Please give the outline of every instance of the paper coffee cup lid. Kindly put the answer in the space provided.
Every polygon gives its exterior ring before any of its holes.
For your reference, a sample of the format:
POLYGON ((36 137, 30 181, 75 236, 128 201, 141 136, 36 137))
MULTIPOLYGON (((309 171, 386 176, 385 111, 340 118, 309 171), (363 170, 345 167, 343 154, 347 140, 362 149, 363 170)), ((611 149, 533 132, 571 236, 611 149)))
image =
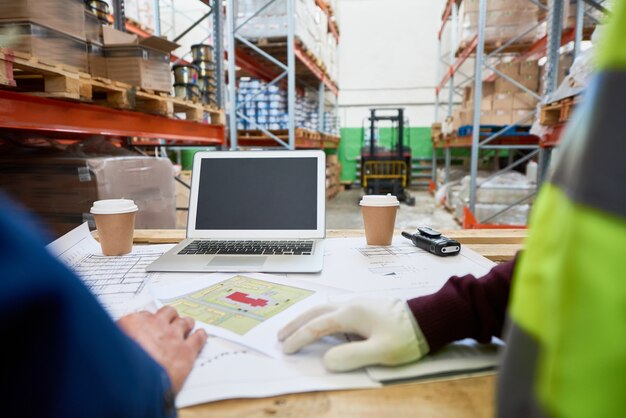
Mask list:
POLYGON ((95 201, 92 206, 90 212, 93 214, 111 214, 128 213, 137 211, 138 209, 133 200, 125 199, 106 199, 104 200, 95 201))
POLYGON ((385 195, 369 195, 363 196, 362 200, 360 201, 360 205, 363 206, 388 207, 386 206, 399 206, 399 202, 396 196, 389 194, 385 195))

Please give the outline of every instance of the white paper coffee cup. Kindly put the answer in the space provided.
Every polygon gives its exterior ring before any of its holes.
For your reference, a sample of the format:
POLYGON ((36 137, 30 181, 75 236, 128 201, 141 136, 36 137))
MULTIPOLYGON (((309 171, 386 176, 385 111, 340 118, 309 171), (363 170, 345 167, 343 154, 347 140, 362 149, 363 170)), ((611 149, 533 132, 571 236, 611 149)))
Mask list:
POLYGON ((138 209, 133 200, 125 199, 107 199, 94 202, 90 211, 94 216, 99 239, 102 249, 103 254, 109 256, 116 256, 130 253, 132 249, 135 217, 138 209))
POLYGON ((390 194, 385 195, 365 195, 360 202, 365 228, 366 240, 368 245, 390 245, 392 242, 396 216, 399 205, 397 197, 390 194))

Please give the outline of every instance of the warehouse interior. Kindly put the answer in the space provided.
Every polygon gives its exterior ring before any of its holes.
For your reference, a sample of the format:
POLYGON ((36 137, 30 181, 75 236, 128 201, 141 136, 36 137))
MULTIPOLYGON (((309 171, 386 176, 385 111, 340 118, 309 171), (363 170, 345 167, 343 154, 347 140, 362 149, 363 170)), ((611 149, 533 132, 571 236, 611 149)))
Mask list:
MULTIPOLYGON (((364 237, 384 223, 366 225, 367 198, 389 196, 396 202, 388 240, 380 248, 404 242, 401 231, 434 239, 442 236, 494 265, 514 260, 524 244, 540 192, 554 173, 568 127, 583 106, 597 69, 596 57, 619 0, 0 0, 0 196, 10 200, 45 244, 65 242, 84 226, 97 240, 104 239, 93 202, 115 199, 132 200, 136 208, 129 244, 174 244, 200 231, 198 185, 204 155, 241 153, 314 151, 323 156, 322 216, 322 238, 364 237), (430 236, 422 226, 444 233, 430 236)), ((306 382, 280 393, 306 393, 304 409, 295 396, 270 398, 275 392, 232 390, 214 398, 188 390, 178 403, 180 416, 242 416, 244 408, 266 411, 259 416, 373 416, 354 406, 348 395, 338 393, 331 414, 321 409, 334 389, 354 389, 360 403, 372 406, 362 390, 376 386, 370 380, 317 385, 306 382), (241 401, 229 410, 225 398, 241 401)), ((450 388, 444 383, 432 383, 435 400, 426 392, 391 392, 375 413, 385 413, 390 401, 426 402, 433 407, 429 416, 495 416, 493 405, 472 400, 448 402, 441 394, 450 388)), ((494 395, 494 372, 453 390, 460 399, 494 395)), ((367 273, 397 277, 400 284, 410 273, 423 274, 416 265, 397 270, 388 259, 368 268, 367 273)), ((203 182, 226 185, 245 165, 237 165, 203 182)), ((364 286, 363 295, 391 294, 406 285, 364 286)), ((257 197, 238 201, 252 212, 268 207, 257 197)), ((309 182, 276 193, 297 196, 309 193, 309 182)), ((433 293, 443 282, 431 288, 416 279, 406 284, 433 293)), ((305 168, 278 176, 298 178, 305 168)), ((342 266, 341 275, 350 276, 348 257, 342 266)), ((399 380, 415 377, 408 372, 393 376, 399 380)), ((326 245, 326 258, 340 251, 326 245)), ((220 356, 243 352, 228 347, 220 356)), ((419 248, 438 256, 433 245, 419 248)), ((230 189, 225 200, 239 194, 230 189)), ((476 267, 484 265, 467 255, 476 267)), ((252 183, 257 174, 246 174, 252 183)))
MULTIPOLYGON (((211 1, 96 0, 89 2, 68 1, 68 16, 35 7, 31 1, 9 2, 2 8, 5 19, 2 30, 4 103, 25 118, 4 122, 3 156, 20 164, 3 164, 7 190, 59 237, 89 218, 88 204, 95 198, 141 195, 138 225, 143 228, 185 228, 193 155, 197 150, 276 149, 324 149, 327 155, 328 223, 340 229, 347 214, 335 214, 332 199, 345 190, 375 191, 363 185, 365 160, 389 157, 364 155, 373 133, 375 145, 387 150, 398 146, 398 121, 378 120, 370 127, 371 109, 403 109, 402 140, 409 152, 402 187, 421 197, 432 196, 435 204, 418 207, 412 227, 423 224, 420 210, 429 216, 444 210, 452 214, 457 223, 430 226, 451 228, 490 225, 526 226, 535 193, 549 169, 549 159, 562 127, 589 77, 593 30, 606 8, 565 0, 557 26, 551 23, 548 5, 524 1, 488 2, 479 55, 478 1, 458 3, 401 1, 382 7, 376 1, 295 2, 291 21, 284 2, 238 1, 218 7, 211 1), (61 176, 57 183, 39 158, 54 165, 69 157, 94 174, 92 187, 54 205, 28 184, 40 182, 34 170, 62 189, 67 185, 61 176), (104 157, 124 154, 157 158, 136 163, 163 175, 150 189, 160 191, 150 196, 142 180, 114 188, 103 182, 108 172, 121 169, 104 157), (112 109, 133 112, 117 126, 130 126, 125 132, 112 130, 103 121, 121 114, 112 109), (482 80, 480 106, 474 105, 477 74, 482 80), (43 109, 57 112, 44 122, 36 114, 43 109), (65 108, 68 103, 79 105, 75 114, 65 108), (232 67, 226 58, 230 52, 237 55, 232 67), (475 125, 480 124, 480 134, 474 139, 475 125), (88 162, 89 154, 101 160, 88 162), (238 80, 233 89, 227 80, 238 80), (292 36, 295 48, 287 47, 292 36), (69 47, 74 53, 59 53, 69 47)), ((353 226, 361 218, 357 204, 352 208, 353 226)))

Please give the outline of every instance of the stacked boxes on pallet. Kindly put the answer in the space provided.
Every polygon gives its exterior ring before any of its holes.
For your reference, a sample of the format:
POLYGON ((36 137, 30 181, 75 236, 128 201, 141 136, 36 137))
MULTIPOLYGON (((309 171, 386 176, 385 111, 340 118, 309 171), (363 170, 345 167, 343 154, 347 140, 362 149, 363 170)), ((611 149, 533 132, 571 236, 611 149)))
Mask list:
POLYGON ((165 92, 171 92, 172 81, 170 71, 170 52, 177 48, 177 44, 155 36, 142 38, 119 31, 109 27, 103 27, 104 49, 108 78, 127 83, 146 89, 165 92))
MULTIPOLYGON (((533 29, 537 25, 540 7, 529 0, 487 0, 487 7, 485 29, 485 43, 492 46, 501 45, 522 34, 517 43, 531 43, 543 34, 539 26, 533 29)), ((479 0, 467 0, 462 3, 464 8, 462 33, 461 40, 466 43, 471 41, 477 34, 479 15, 479 0)))
POLYGON ((98 77, 107 78, 107 74, 106 63, 104 55, 103 42, 103 25, 108 25, 108 21, 109 9, 108 4, 101 0, 94 0, 90 1, 85 1, 85 33, 87 44, 87 48, 89 68, 89 73, 94 77, 98 77))
POLYGON ((84 7, 82 0, 0 0, 0 46, 31 54, 52 63, 68 65, 82 71, 88 70, 84 7))
MULTIPOLYGON (((532 121, 530 115, 537 105, 537 100, 532 96, 511 82, 499 76, 494 82, 485 81, 482 85, 482 98, 480 108, 480 125, 531 125, 532 121)), ((509 62, 497 64, 496 69, 535 93, 539 91, 540 83, 540 68, 537 61, 526 61, 524 62, 509 62)), ((455 108, 453 112, 454 129, 473 124, 474 106, 474 93, 472 87, 466 87, 464 93, 461 108, 455 108)))

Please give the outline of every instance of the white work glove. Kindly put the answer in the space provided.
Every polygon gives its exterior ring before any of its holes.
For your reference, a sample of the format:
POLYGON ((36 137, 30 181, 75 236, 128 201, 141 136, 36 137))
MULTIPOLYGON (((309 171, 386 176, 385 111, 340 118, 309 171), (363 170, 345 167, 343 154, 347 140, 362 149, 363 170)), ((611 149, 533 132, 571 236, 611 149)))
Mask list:
POLYGON ((370 365, 397 365, 407 363, 423 357, 429 350, 428 345, 405 301, 398 299, 370 299, 323 305, 307 311, 281 329, 278 334, 278 339, 283 342, 283 352, 287 354, 295 353, 305 346, 325 336, 340 333, 356 334, 364 338, 363 340, 342 344, 329 349, 324 356, 325 367, 331 371, 347 371, 370 365))

